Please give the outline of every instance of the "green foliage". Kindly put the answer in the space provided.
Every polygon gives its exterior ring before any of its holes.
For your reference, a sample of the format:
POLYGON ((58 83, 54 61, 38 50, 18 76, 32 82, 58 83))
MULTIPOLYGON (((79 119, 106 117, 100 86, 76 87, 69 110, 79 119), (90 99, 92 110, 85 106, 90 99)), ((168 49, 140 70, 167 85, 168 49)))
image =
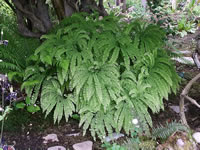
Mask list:
POLYGON ((178 131, 184 131, 188 132, 189 129, 185 126, 180 123, 176 122, 170 122, 172 123, 167 123, 165 127, 161 125, 159 127, 155 128, 153 128, 152 133, 153 138, 157 138, 166 139, 174 133, 178 131))
POLYGON ((2 60, 0 63, 0 72, 3 73, 8 73, 9 80, 10 79, 14 79, 20 81, 22 81, 23 74, 26 67, 28 63, 27 60, 28 57, 33 54, 35 49, 40 45, 40 43, 38 39, 26 38, 19 35, 16 22, 15 17, 12 10, 10 8, 4 1, 0 1, 0 31, 3 31, 3 40, 7 40, 9 41, 8 46, 5 46, 1 45, 0 48, 0 60, 2 60))
POLYGON ((155 150, 156 142, 152 140, 147 140, 139 142, 135 141, 134 138, 132 138, 128 139, 125 143, 124 141, 123 147, 127 148, 125 149, 128 150, 142 150, 140 149, 145 150, 155 150))
POLYGON ((196 29, 196 26, 194 22, 186 20, 188 19, 184 17, 177 22, 177 27, 176 25, 175 30, 177 30, 177 34, 180 34, 182 38, 183 37, 186 35, 188 34, 186 33, 195 33, 196 29))
POLYGON ((106 143, 101 146, 104 148, 106 148, 106 150, 126 150, 124 147, 119 145, 115 143, 114 144, 106 143))
POLYGON ((5 109, 5 112, 4 110, 2 115, 0 115, 0 121, 1 121, 5 118, 6 118, 8 114, 12 111, 12 108, 11 108, 7 106, 5 109))
POLYGON ((85 14, 74 14, 73 16, 65 20, 51 33, 42 37, 45 41, 40 47, 36 49, 35 54, 30 58, 32 65, 28 66, 25 71, 24 82, 21 88, 25 88, 27 94, 30 98, 33 105, 40 96, 41 106, 46 115, 53 111, 54 113, 54 122, 60 121, 64 115, 66 120, 75 112, 80 114, 80 121, 79 125, 83 127, 85 133, 89 128, 94 139, 97 135, 102 140, 106 133, 111 134, 114 130, 119 131, 124 129, 128 135, 133 127, 130 121, 134 118, 139 118, 142 129, 148 129, 148 125, 152 126, 152 122, 151 117, 148 111, 150 109, 154 113, 159 111, 163 106, 163 98, 168 98, 168 93, 175 92, 179 82, 179 78, 176 73, 170 58, 163 49, 165 33, 157 26, 150 24, 144 23, 138 20, 127 24, 120 20, 121 19, 112 15, 103 18, 103 20, 98 20, 96 16, 88 16, 85 14))
MULTIPOLYGON (((28 38, 23 37, 18 34, 17 32, 17 28, 16 26, 12 26, 8 29, 9 28, 1 28, 4 32, 4 34, 3 39, 9 41, 8 46, 5 46, 1 45, 0 48, 0 59, 2 60, 0 63, 0 72, 3 73, 8 73, 9 80, 10 79, 14 79, 22 81, 23 74, 26 67, 28 63, 27 60, 28 57, 34 53, 34 49, 35 49, 40 45, 39 40, 28 38)), ((4 23, 3 21, 2 25, 4 23)))
POLYGON ((20 102, 15 105, 16 108, 19 109, 24 109, 26 106, 27 111, 31 113, 34 113, 40 110, 40 107, 35 104, 31 104, 30 98, 28 97, 27 96, 25 102, 20 102))

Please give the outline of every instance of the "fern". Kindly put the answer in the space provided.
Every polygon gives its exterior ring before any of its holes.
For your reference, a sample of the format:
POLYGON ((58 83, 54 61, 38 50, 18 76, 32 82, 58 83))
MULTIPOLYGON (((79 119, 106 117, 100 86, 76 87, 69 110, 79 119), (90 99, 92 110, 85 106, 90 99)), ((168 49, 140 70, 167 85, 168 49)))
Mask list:
POLYGON ((168 95, 171 91, 175 92, 178 87, 179 80, 169 56, 163 49, 165 33, 158 27, 154 25, 141 22, 137 20, 130 24, 126 24, 117 17, 112 16, 108 16, 101 20, 96 19, 94 16, 88 16, 85 14, 76 14, 65 20, 49 34, 42 37, 45 41, 41 46, 37 48, 34 54, 30 57, 31 65, 26 68, 23 86, 28 96, 31 97, 33 104, 39 97, 42 109, 48 115, 52 110, 54 113, 54 121, 60 121, 64 115, 66 119, 74 112, 80 113, 80 125, 84 130, 84 135, 88 128, 95 139, 97 135, 101 140, 107 134, 111 134, 114 130, 119 132, 123 129, 128 135, 134 127, 131 123, 132 118, 136 118, 140 120, 141 128, 147 131, 152 124, 152 122, 149 110, 156 114, 163 106, 163 99, 168 97, 168 95))
POLYGON ((8 46, 0 46, 0 60, 1 58, 2 62, 0 62, 0 71, 3 73, 8 73, 8 77, 11 79, 15 79, 19 81, 22 81, 24 71, 27 65, 28 65, 27 58, 34 53, 34 50, 40 45, 39 40, 30 39, 22 37, 21 36, 17 34, 17 27, 15 26, 11 26, 10 29, 4 29, 4 33, 5 37, 4 38, 9 41, 9 42, 8 46), (29 46, 32 45, 31 47, 29 46))
POLYGON ((44 84, 41 95, 41 106, 44 112, 45 110, 46 112, 46 117, 55 107, 54 116, 54 122, 58 121, 58 124, 64 115, 67 122, 69 117, 69 115, 70 117, 75 110, 74 101, 74 100, 72 95, 68 95, 66 98, 61 90, 61 89, 60 85, 58 81, 52 78, 50 78, 44 82, 44 84))
POLYGON ((134 150, 132 149, 137 150, 142 150, 140 149, 145 150, 155 150, 155 148, 156 142, 152 140, 148 140, 140 142, 137 142, 134 138, 130 138, 132 139, 128 139, 126 142, 125 141, 123 145, 126 149, 127 150, 134 150))
POLYGON ((180 123, 176 122, 170 122, 172 123, 167 123, 165 127, 161 125, 159 127, 155 128, 153 128, 152 133, 153 138, 157 139, 156 138, 166 139, 174 133, 178 131, 184 131, 188 132, 188 128, 180 123))

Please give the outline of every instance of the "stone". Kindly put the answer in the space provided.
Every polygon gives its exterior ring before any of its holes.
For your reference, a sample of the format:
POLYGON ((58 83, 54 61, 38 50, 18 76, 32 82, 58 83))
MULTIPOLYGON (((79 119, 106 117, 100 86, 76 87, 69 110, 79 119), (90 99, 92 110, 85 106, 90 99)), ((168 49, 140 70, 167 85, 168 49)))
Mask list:
POLYGON ((191 51, 185 50, 181 51, 174 51, 174 53, 181 54, 190 54, 191 55, 192 54, 191 51))
POLYGON ((172 58, 172 60, 174 60, 178 62, 183 64, 194 65, 194 61, 192 57, 182 57, 180 58, 172 58))
POLYGON ((195 132, 192 136, 199 145, 200 143, 200 132, 195 132))
POLYGON ((67 134, 65 135, 70 137, 71 136, 79 136, 80 134, 80 132, 76 133, 73 133, 67 134))
POLYGON ((54 147, 50 147, 46 150, 66 150, 66 148, 62 146, 52 146, 54 147))
POLYGON ((183 147, 185 144, 182 139, 178 139, 176 143, 178 147, 183 147))
MULTIPOLYGON (((172 105, 174 106, 169 106, 174 112, 179 113, 180 113, 180 106, 178 106, 172 105)), ((187 110, 187 108, 184 108, 184 112, 188 111, 187 110)))
POLYGON ((49 134, 46 136, 42 138, 44 139, 43 143, 46 144, 49 142, 59 142, 58 138, 56 134, 49 134))
POLYGON ((73 147, 74 150, 92 150, 93 142, 91 141, 85 141, 83 142, 74 144, 73 147))
POLYGON ((105 137, 106 142, 110 142, 111 141, 116 140, 121 137, 124 137, 124 134, 118 133, 112 133, 112 135, 105 137))
POLYGON ((180 113, 180 107, 178 106, 169 106, 174 112, 179 113, 180 113))

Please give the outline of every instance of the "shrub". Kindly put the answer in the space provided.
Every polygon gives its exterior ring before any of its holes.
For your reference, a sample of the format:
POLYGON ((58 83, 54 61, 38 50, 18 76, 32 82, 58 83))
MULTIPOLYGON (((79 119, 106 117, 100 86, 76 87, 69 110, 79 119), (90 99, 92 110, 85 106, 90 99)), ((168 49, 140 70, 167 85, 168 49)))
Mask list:
POLYGON ((22 88, 25 88, 27 94, 30 98, 34 104, 41 92, 40 101, 43 110, 47 115, 54 110, 54 121, 59 122, 64 115, 66 120, 75 112, 80 113, 80 126, 83 126, 84 134, 89 127, 93 137, 95 138, 96 134, 102 139, 105 135, 113 132, 113 129, 119 132, 123 128, 128 135, 133 127, 130 121, 134 118, 140 119, 141 128, 148 129, 148 125, 152 126, 152 121, 148 111, 149 109, 155 113, 164 108, 163 103, 163 98, 168 98, 168 95, 171 91, 176 92, 179 80, 169 56, 163 49, 165 33, 157 26, 137 21, 127 24, 123 22, 117 17, 111 15, 106 17, 102 20, 95 19, 95 16, 89 17, 84 14, 76 14, 71 17, 63 21, 58 30, 48 35, 41 37, 46 40, 35 52, 31 59, 33 65, 27 67, 22 88))

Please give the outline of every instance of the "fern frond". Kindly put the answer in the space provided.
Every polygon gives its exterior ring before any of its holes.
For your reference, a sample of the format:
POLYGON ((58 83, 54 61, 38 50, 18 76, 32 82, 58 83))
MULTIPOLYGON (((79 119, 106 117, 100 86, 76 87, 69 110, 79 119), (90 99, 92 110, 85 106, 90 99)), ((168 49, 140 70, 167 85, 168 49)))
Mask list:
POLYGON ((176 122, 172 122, 170 123, 166 123, 166 126, 165 127, 161 125, 158 127, 152 129, 152 134, 153 138, 157 139, 156 138, 166 139, 174 133, 178 131, 184 131, 188 132, 188 128, 180 123, 176 122))
POLYGON ((69 115, 70 117, 75 110, 74 100, 73 99, 69 94, 67 98, 64 97, 60 87, 60 85, 58 81, 54 79, 50 79, 45 81, 42 89, 41 98, 41 106, 44 112, 46 112, 46 117, 54 108, 54 122, 58 121, 58 124, 64 115, 67 122, 69 117, 69 115))

